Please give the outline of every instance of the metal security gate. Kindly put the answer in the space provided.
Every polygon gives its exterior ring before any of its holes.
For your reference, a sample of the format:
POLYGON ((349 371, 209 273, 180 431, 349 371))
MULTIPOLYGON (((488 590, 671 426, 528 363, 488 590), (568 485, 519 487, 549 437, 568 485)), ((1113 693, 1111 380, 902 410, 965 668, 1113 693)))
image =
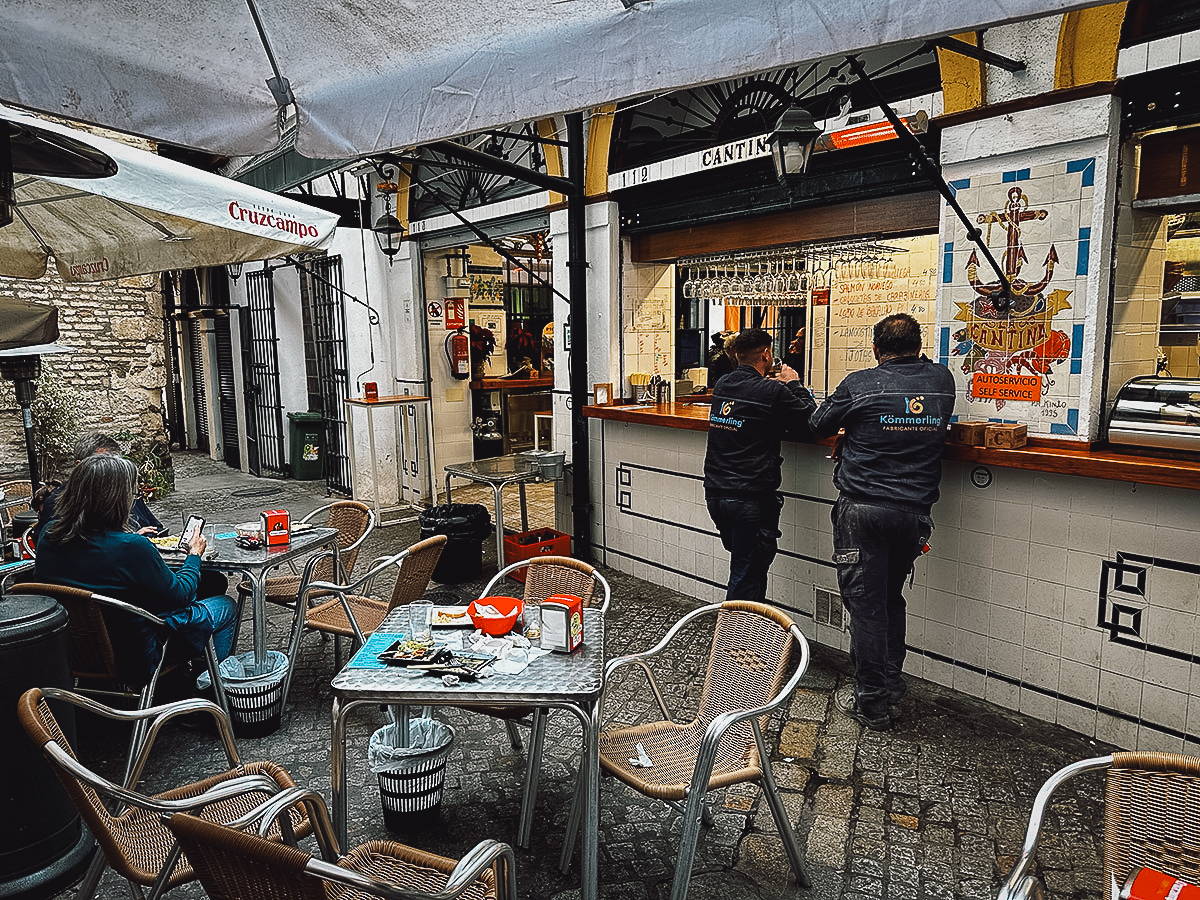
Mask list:
POLYGON ((190 370, 192 410, 196 433, 196 450, 210 452, 211 447, 208 418, 208 410, 204 361, 205 325, 204 320, 193 315, 184 320, 189 350, 188 363, 190 370))
POLYGON ((301 296, 306 306, 315 388, 313 402, 317 402, 325 424, 325 460, 324 469, 327 492, 352 496, 351 469, 344 404, 349 392, 342 258, 336 256, 316 259, 298 266, 301 276, 301 296))
POLYGON ((229 314, 227 310, 218 314, 214 320, 214 329, 216 353, 216 381, 218 394, 217 398, 224 458, 227 465, 234 468, 240 468, 240 439, 237 416, 233 353, 229 314))
POLYGON ((283 477, 285 472, 283 413, 280 397, 278 351, 274 298, 271 271, 246 272, 246 286, 249 314, 243 317, 242 342, 248 441, 247 466, 250 473, 259 476, 267 474, 283 477))

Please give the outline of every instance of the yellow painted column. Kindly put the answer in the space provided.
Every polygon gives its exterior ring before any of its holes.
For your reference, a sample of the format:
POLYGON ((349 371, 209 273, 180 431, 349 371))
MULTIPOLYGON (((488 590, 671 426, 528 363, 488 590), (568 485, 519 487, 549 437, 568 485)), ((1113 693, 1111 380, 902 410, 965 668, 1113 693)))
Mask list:
MULTIPOLYGON (((953 51, 939 48, 937 51, 943 91, 943 112, 947 114, 980 108, 986 101, 984 63, 953 51)), ((975 46, 979 46, 979 35, 976 31, 953 36, 961 41, 975 46)))
POLYGON ((616 108, 615 103, 593 108, 589 121, 589 132, 587 144, 587 157, 585 173, 585 196, 596 196, 606 193, 611 135, 616 108))
POLYGON ((1055 89, 1063 89, 1099 82, 1116 80, 1120 37, 1127 5, 1124 1, 1107 5, 1068 12, 1063 15, 1056 60, 1055 89))
MULTIPOLYGON (((558 177, 564 177, 565 173, 562 149, 559 145, 546 144, 541 146, 545 162, 547 174, 558 177)), ((556 120, 552 118, 537 120, 536 127, 538 135, 545 139, 561 139, 556 130, 556 120)), ((551 191, 549 195, 549 204, 555 204, 565 202, 565 195, 557 192, 551 191)))

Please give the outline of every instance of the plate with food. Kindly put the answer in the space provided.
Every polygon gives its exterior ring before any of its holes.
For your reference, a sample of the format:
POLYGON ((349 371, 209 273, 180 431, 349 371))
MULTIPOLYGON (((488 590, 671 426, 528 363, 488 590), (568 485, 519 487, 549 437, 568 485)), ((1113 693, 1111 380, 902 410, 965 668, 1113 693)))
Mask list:
POLYGON ((448 652, 444 647, 438 647, 427 641, 418 641, 404 639, 395 641, 386 649, 378 655, 378 659, 388 665, 401 666, 407 666, 419 663, 429 663, 437 661, 442 655, 448 652))
POLYGON ((174 535, 172 536, 152 537, 148 538, 155 547, 161 552, 180 552, 180 535, 174 535))
POLYGON ((468 605, 461 606, 435 606, 433 609, 431 625, 435 627, 474 627, 468 612, 468 605))
POLYGON ((475 680, 484 669, 496 659, 495 655, 460 650, 452 651, 447 649, 437 658, 431 662, 414 664, 412 668, 436 675, 454 674, 469 680, 475 680))

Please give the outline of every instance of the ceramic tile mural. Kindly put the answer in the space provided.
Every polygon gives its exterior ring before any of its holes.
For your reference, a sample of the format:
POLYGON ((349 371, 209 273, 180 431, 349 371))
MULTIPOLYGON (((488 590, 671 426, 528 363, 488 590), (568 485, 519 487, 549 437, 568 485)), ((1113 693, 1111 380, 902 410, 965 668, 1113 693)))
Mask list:
POLYGON ((949 182, 959 203, 980 232, 1013 287, 1012 308, 1002 311, 995 302, 999 281, 953 212, 947 208, 943 232, 939 305, 940 336, 939 358, 954 372, 961 391, 957 418, 1025 423, 1031 433, 1073 436, 1079 433, 1083 363, 1093 355, 1083 347, 1090 256, 1095 160, 1090 158, 1015 170, 977 175, 949 182))

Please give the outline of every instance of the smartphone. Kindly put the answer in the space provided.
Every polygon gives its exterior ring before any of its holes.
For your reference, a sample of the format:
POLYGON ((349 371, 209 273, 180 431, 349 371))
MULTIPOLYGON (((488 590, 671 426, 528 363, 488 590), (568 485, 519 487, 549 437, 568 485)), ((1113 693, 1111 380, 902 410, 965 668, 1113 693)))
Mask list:
POLYGON ((205 521, 203 517, 196 515, 189 516, 189 518, 181 534, 179 545, 180 549, 189 550, 196 539, 201 535, 205 521))

